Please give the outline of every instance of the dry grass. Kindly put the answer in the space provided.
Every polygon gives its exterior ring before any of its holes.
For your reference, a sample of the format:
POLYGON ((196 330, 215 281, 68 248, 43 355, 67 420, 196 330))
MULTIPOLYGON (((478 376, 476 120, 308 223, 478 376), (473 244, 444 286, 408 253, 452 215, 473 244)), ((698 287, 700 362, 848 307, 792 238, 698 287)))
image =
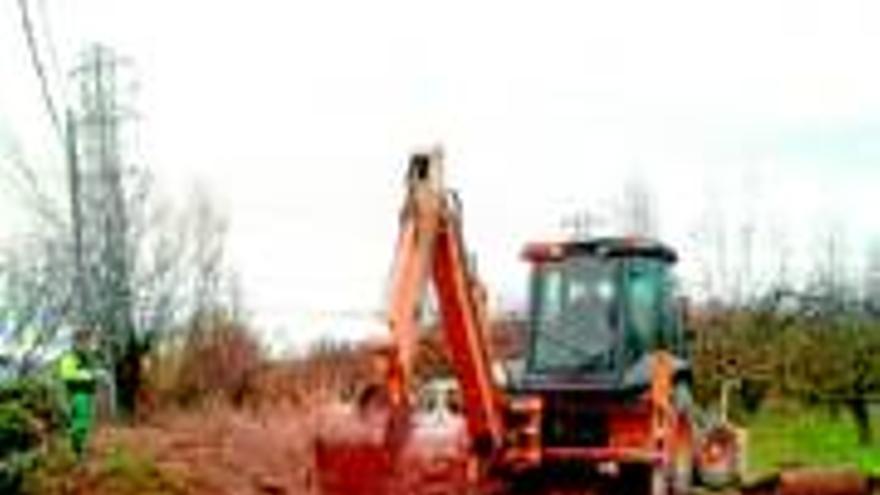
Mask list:
POLYGON ((242 412, 219 404, 196 411, 163 412, 152 417, 149 422, 131 427, 110 427, 102 429, 95 443, 90 462, 79 473, 72 493, 113 494, 143 492, 162 494, 208 495, 311 494, 311 426, 313 419, 304 408, 282 407, 254 412, 242 412))

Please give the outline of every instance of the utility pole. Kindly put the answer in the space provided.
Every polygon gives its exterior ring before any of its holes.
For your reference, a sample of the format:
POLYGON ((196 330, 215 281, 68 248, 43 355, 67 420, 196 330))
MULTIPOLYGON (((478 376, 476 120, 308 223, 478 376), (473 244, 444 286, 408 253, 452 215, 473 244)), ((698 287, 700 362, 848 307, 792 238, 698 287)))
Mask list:
MULTIPOLYGON (((102 353, 108 365, 112 365, 121 391, 127 390, 128 359, 136 342, 133 292, 133 238, 129 223, 129 202, 127 198, 127 170, 123 161, 121 125, 131 114, 120 102, 120 68, 128 63, 107 46, 95 44, 86 48, 81 56, 79 65, 73 70, 74 85, 78 90, 78 107, 70 123, 70 177, 75 253, 77 260, 77 289, 80 293, 80 322, 98 330, 102 353)), ((127 409, 133 406, 125 397, 120 397, 121 405, 127 409)))
POLYGON ((82 226, 81 177, 79 167, 76 127, 75 119, 72 111, 67 109, 65 117, 65 143, 68 174, 72 235, 73 241, 74 273, 72 292, 75 303, 75 312, 76 324, 79 325, 88 320, 86 313, 88 306, 88 289, 84 270, 82 226))

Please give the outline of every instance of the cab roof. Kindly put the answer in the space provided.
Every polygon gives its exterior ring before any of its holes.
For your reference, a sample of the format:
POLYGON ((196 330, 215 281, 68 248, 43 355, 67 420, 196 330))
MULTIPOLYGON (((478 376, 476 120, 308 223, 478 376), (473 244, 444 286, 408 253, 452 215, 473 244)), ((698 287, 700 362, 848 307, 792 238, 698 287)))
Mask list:
POLYGON ((603 257, 643 257, 659 259, 669 263, 675 263, 678 258, 677 253, 670 247, 657 240, 643 237, 598 237, 584 240, 544 243, 531 243, 525 247, 524 257, 533 262, 559 260, 573 256, 584 255, 603 257))

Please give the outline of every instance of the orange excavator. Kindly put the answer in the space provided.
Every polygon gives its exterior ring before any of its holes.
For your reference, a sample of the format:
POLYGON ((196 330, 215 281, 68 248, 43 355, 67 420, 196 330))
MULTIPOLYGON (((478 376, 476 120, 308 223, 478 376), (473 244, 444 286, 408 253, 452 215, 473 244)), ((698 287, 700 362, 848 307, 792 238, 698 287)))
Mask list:
POLYGON ((695 470, 697 437, 690 391, 692 375, 679 300, 671 273, 677 253, 657 241, 641 238, 600 238, 528 245, 523 255, 531 265, 531 304, 524 356, 502 381, 495 371, 500 366, 490 347, 490 324, 484 288, 471 267, 463 239, 460 201, 443 183, 441 149, 411 155, 392 274, 388 314, 391 342, 375 353, 385 382, 365 389, 354 405, 325 415, 315 443, 316 476, 323 494, 498 493, 576 493, 596 478, 620 485, 615 493, 680 494, 689 492, 695 470), (419 336, 419 309, 431 281, 438 301, 441 327, 462 409, 443 421, 429 421, 419 411, 413 367, 419 336))

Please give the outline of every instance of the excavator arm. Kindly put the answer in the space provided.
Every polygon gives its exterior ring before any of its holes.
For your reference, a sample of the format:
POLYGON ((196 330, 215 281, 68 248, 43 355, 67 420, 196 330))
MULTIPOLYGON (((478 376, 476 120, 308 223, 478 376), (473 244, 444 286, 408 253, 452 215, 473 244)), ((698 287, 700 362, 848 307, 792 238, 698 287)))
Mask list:
POLYGON ((418 342, 418 311, 429 282, 433 282, 439 305, 442 331, 450 353, 452 367, 460 386, 467 429, 473 448, 481 455, 489 455, 501 447, 504 436, 501 392, 493 383, 485 289, 468 265, 462 233, 460 207, 454 195, 444 188, 442 177, 442 150, 436 149, 428 153, 415 154, 411 158, 406 178, 407 192, 401 215, 401 223, 392 273, 389 306, 389 324, 393 341, 388 377, 389 397, 394 408, 409 408, 408 390, 412 383, 412 370, 418 342))

